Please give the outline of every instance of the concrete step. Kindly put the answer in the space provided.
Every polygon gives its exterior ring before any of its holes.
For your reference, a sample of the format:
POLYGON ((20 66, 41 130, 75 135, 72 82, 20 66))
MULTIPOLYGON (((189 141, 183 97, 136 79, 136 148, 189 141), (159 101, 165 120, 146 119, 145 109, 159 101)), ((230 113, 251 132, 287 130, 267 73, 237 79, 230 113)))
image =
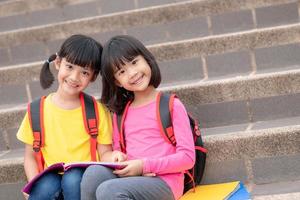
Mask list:
MULTIPOLYGON (((284 118, 291 118, 300 116, 299 104, 300 92, 299 82, 300 69, 283 72, 279 72, 226 79, 198 81, 187 84, 180 83, 165 87, 160 87, 161 90, 175 92, 185 104, 187 108, 194 116, 198 118, 203 128, 210 128, 222 126, 227 126, 236 124, 239 125, 269 120, 276 120, 284 118)), ((0 97, 2 102, 7 98, 7 106, 3 103, 0 112, 0 126, 3 137, 0 141, 4 141, 3 149, 11 149, 19 147, 14 135, 20 123, 23 118, 26 107, 26 102, 38 97, 42 95, 46 95, 47 91, 38 90, 34 90, 30 87, 28 91, 31 95, 31 99, 27 99, 22 103, 18 103, 20 96, 20 92, 11 91, 0 97)), ((89 93, 99 97, 100 93, 100 88, 90 88, 89 93)), ((19 83, 21 85, 27 83, 19 83)))
MULTIPOLYGON (((300 125, 284 127, 242 131, 239 132, 221 133, 210 135, 203 134, 205 145, 208 151, 207 163, 203 183, 207 184, 238 180, 242 181, 248 185, 251 190, 256 191, 255 194, 259 195, 263 195, 267 194, 264 189, 256 189, 255 186, 265 184, 296 181, 300 180, 299 162, 300 154, 299 141, 300 143, 300 125)), ((15 183, 25 182, 25 177, 23 169, 23 148, 18 150, 2 151, 0 158, 0 184, 15 183)))
MULTIPOLYGON (((174 79, 178 83, 212 80, 216 80, 239 76, 250 77, 256 74, 260 74, 269 73, 273 71, 281 71, 295 69, 299 69, 300 60, 298 56, 300 52, 299 39, 299 30, 300 24, 285 26, 274 28, 262 29, 233 34, 207 37, 148 46, 158 60, 162 72, 164 85, 174 85, 174 79)), ((41 90, 38 82, 40 69, 42 62, 31 63, 4 67, 0 67, 1 99, 1 107, 15 106, 21 103, 27 102, 41 95, 52 91, 54 87, 46 91, 41 90)), ((100 91, 98 83, 91 85, 91 91, 100 91)), ((51 53, 43 56, 44 60, 51 53)), ((26 47, 22 50, 29 52, 26 47)), ((24 59, 29 58, 25 55, 24 59)))
MULTIPOLYGON (((56 39, 62 39, 71 34, 78 33, 78 29, 82 34, 92 34, 100 32, 105 32, 121 30, 127 30, 126 28, 140 27, 141 26, 148 27, 151 31, 151 25, 161 25, 160 28, 166 27, 166 24, 177 21, 181 21, 185 22, 176 26, 182 27, 178 30, 183 31, 182 26, 187 23, 189 19, 195 19, 199 18, 200 21, 195 20, 194 24, 187 24, 189 27, 189 32, 194 32, 199 33, 199 30, 195 29, 195 24, 202 22, 201 18, 211 14, 218 14, 218 9, 223 9, 222 12, 229 12, 233 10, 242 9, 248 6, 248 8, 252 6, 251 2, 260 2, 260 5, 264 5, 267 6, 271 1, 229 1, 233 3, 226 4, 227 1, 218 1, 185 1, 178 3, 170 4, 125 12, 87 18, 52 24, 36 27, 4 32, 0 35, 4 40, 0 42, 1 46, 11 46, 17 45, 21 43, 26 42, 25 38, 21 39, 22 37, 26 37, 27 42, 38 41, 47 41, 51 38, 56 39), (5 37, 9 38, 8 34, 19 39, 15 41, 6 41, 5 43, 5 37), (34 35, 29 34, 30 32, 35 33, 34 35), (206 3, 214 3, 208 5, 206 3), (99 27, 98 30, 94 27, 99 27), (264 2, 270 2, 265 4, 264 2)), ((279 0, 274 3, 275 5, 279 2, 285 3, 290 2, 294 2, 296 1, 279 0)), ((209 29, 205 19, 202 28, 200 29, 209 29)), ((270 27, 268 26, 262 26, 258 27, 252 27, 255 28, 259 28, 270 27)), ((243 29, 241 30, 236 30, 233 32, 248 30, 250 29, 243 29)), ((293 21, 289 23, 298 23, 297 19, 293 21)), ((275 25, 283 25, 287 23, 279 23, 275 25)), ((204 36, 209 34, 200 34, 204 36)), ((295 8, 295 4, 291 7, 295 8)), ((172 26, 167 28, 172 28, 172 26)), ((172 34, 171 32, 167 34, 172 34)))
MULTIPOLYGON (((282 193, 278 193, 274 194, 274 191, 282 191, 282 188, 280 188, 276 185, 282 186, 282 183, 275 184, 277 185, 272 184, 256 185, 256 187, 266 187, 266 186, 270 188, 266 194, 264 195, 257 195, 254 193, 252 193, 256 191, 251 191, 252 199, 255 200, 299 200, 300 194, 299 189, 297 188, 293 188, 292 192, 289 188, 292 186, 289 184, 299 184, 299 181, 289 182, 285 184, 288 184, 283 187, 287 189, 291 192, 289 192, 283 191, 282 193)), ((21 193, 21 189, 25 184, 25 182, 19 182, 17 183, 0 184, 0 197, 1 199, 10 200, 22 200, 24 199, 21 193)))
MULTIPOLYGON (((85 7, 88 3, 94 6, 95 8, 89 7, 91 11, 98 11, 96 12, 91 12, 90 15, 96 15, 123 11, 141 8, 160 5, 170 3, 178 2, 180 0, 164 0, 154 1, 140 0, 136 1, 132 0, 125 0, 121 2, 117 0, 102 0, 98 1, 92 0, 43 0, 45 1, 31 0, 22 1, 16 0, 12 0, 8 1, 0 1, 0 17, 19 15, 25 14, 29 15, 36 12, 43 11, 47 14, 50 9, 54 9, 58 10, 64 14, 66 14, 67 10, 74 10, 74 6, 80 9, 80 8, 85 7)), ((75 14, 80 14, 79 12, 75 14)))
MULTIPOLYGON (((0 6, 0 25, 0 31, 5 31, 65 21, 103 15, 104 14, 119 12, 129 12, 135 9, 142 9, 150 6, 154 6, 158 7, 165 4, 170 5, 179 1, 182 4, 193 2, 194 1, 164 0, 155 1, 139 0, 124 0, 121 4, 118 0, 86 1, 78 0, 74 2, 68 1, 46 1, 40 2, 35 0, 25 1, 26 2, 19 1, 3 2, 0 6)), ((251 29, 259 27, 263 27, 286 24, 298 22, 298 4, 297 0, 285 0, 269 1, 258 0, 254 1, 248 0, 233 0, 229 1, 223 0, 213 0, 195 1, 194 5, 200 8, 198 16, 203 16, 204 27, 214 34, 251 29)))
POLYGON ((24 200, 24 198, 21 192, 22 187, 26 184, 25 181, 21 181, 23 182, 12 183, 0 184, 0 199, 7 200, 24 200))
MULTIPOLYGON (((198 67, 200 77, 214 77, 221 76, 236 75, 254 72, 259 72, 279 68, 283 65, 287 67, 292 66, 299 62, 298 54, 300 50, 299 43, 299 32, 300 24, 292 24, 294 25, 281 26, 269 28, 258 29, 250 31, 213 36, 201 37, 197 36, 192 39, 186 40, 177 40, 182 36, 187 39, 186 37, 191 38, 183 32, 177 32, 178 34, 171 38, 172 42, 162 42, 158 44, 148 46, 158 61, 166 65, 171 64, 168 62, 180 62, 180 60, 185 60, 182 62, 189 62, 198 67), (284 54, 281 52, 289 52, 284 54)), ((47 59, 51 53, 57 52, 62 42, 61 38, 56 38, 56 34, 60 33, 60 37, 69 35, 68 28, 74 31, 75 27, 66 26, 68 27, 60 27, 65 30, 60 32, 58 27, 49 29, 45 27, 40 29, 29 29, 13 32, 0 33, 0 48, 1 54, 0 67, 8 66, 23 63, 34 62, 47 59)), ((87 33, 99 40, 101 40, 97 33, 87 33)), ((90 31, 94 30, 94 23, 90 31)), ((89 30, 83 27, 80 30, 89 30)), ((167 37, 162 40, 166 41, 167 37)))
POLYGON ((93 0, 46 0, 42 1, 34 0, 28 0, 24 1, 16 0, 9 0, 3 1, 4 0, 0 1, 0 17, 12 16, 16 15, 27 14, 38 11, 43 11, 49 9, 57 8, 58 9, 61 7, 70 5, 74 5, 92 1, 93 0))
POLYGON ((300 183, 300 179, 296 181, 278 182, 269 184, 253 185, 251 191, 253 198, 254 196, 253 200, 280 200, 278 199, 294 200, 299 199, 300 195, 300 191, 299 187, 300 183))
POLYGON ((299 125, 295 126, 291 126, 275 128, 244 131, 242 132, 221 133, 204 137, 206 146, 209 150, 207 166, 204 178, 204 182, 209 183, 222 182, 234 179, 244 181, 245 183, 264 184, 276 182, 300 180, 298 167, 299 163, 299 149, 299 125))
POLYGON ((300 197, 300 193, 298 192, 294 192, 296 193, 288 193, 284 194, 270 195, 258 196, 256 197, 254 196, 253 200, 298 200, 300 197))
MULTIPOLYGON (((176 87, 182 87, 181 91, 186 87, 192 87, 201 88, 200 91, 207 95, 201 95, 200 99, 196 99, 203 103, 212 103, 224 101, 244 100, 251 97, 261 98, 260 97, 272 96, 295 93, 299 92, 299 85, 297 81, 299 74, 299 65, 293 66, 295 69, 284 67, 279 68, 273 71, 265 71, 265 73, 258 73, 256 74, 253 72, 239 76, 216 77, 206 78, 197 75, 197 64, 190 62, 189 66, 186 58, 182 60, 176 60, 179 62, 165 63, 160 63, 160 66, 163 78, 161 88, 168 88, 176 91, 176 87), (208 99, 205 102, 204 98, 208 99)), ((24 104, 40 96, 55 90, 57 82, 50 89, 43 91, 39 85, 39 74, 42 63, 23 65, 14 67, 0 68, 0 82, 2 95, 0 96, 2 108, 8 107, 12 105, 24 104), (14 92, 18 89, 18 94, 14 92)), ((99 96, 102 81, 98 80, 88 87, 87 91, 99 96)))

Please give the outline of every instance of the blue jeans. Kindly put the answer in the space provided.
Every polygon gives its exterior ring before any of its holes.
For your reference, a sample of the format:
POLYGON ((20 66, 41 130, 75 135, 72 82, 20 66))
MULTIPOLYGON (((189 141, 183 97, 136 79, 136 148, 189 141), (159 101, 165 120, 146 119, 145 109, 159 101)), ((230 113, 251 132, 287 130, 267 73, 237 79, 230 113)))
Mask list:
POLYGON ((67 200, 80 200, 80 183, 85 169, 79 168, 74 168, 67 171, 62 175, 52 172, 54 173, 47 173, 36 182, 31 191, 29 198, 29 200, 58 200, 62 199, 67 200))

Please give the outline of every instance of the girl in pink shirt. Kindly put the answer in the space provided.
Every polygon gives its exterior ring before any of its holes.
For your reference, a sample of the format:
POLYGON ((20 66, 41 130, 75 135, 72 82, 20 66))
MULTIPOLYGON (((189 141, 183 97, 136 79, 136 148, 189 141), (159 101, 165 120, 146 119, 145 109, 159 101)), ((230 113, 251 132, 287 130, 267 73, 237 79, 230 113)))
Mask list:
MULTIPOLYGON (((107 105, 110 110, 114 112, 113 123, 113 136, 114 150, 120 150, 120 146, 119 133, 117 125, 116 115, 121 114, 128 101, 131 101, 124 124, 124 128, 126 147, 126 154, 127 160, 123 162, 128 166, 120 170, 113 170, 98 166, 91 166, 85 172, 81 184, 81 199, 103 199, 107 200, 114 199, 124 199, 167 200, 179 199, 183 193, 184 177, 184 172, 194 166, 195 159, 194 144, 187 114, 183 104, 176 98, 174 102, 173 113, 173 123, 174 133, 177 144, 174 146, 166 141, 162 136, 156 118, 156 99, 158 92, 156 89, 159 85, 161 81, 160 71, 156 61, 153 56, 140 41, 130 36, 124 36, 112 37, 104 47, 102 55, 102 81, 103 85, 102 98, 102 102, 107 105)), ((117 157, 112 157, 112 161, 118 161, 117 157)))

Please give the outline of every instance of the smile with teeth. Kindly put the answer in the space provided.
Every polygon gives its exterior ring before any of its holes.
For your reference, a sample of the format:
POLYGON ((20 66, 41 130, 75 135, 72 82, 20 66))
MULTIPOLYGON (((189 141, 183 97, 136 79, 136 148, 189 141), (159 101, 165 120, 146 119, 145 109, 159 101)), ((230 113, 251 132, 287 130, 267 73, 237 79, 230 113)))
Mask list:
POLYGON ((66 82, 68 86, 71 87, 75 88, 79 87, 79 85, 70 81, 65 81, 65 84, 66 82))
POLYGON ((143 74, 142 76, 141 76, 133 82, 130 84, 137 84, 141 83, 144 76, 143 74))

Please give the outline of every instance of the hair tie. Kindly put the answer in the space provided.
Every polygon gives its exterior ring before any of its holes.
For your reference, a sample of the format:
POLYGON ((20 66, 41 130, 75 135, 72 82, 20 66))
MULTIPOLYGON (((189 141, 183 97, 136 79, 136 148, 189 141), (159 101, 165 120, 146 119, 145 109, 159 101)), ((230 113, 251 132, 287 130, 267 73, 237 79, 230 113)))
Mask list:
POLYGON ((49 65, 50 63, 50 61, 48 60, 44 61, 47 62, 49 65))

